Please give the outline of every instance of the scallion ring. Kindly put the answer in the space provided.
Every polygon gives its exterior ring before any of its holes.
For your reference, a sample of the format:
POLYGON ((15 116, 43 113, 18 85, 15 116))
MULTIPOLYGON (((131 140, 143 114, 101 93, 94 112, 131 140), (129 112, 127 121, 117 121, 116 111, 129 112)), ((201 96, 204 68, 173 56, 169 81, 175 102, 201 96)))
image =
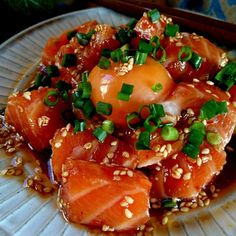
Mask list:
POLYGON ((191 48, 192 47, 186 46, 184 46, 179 50, 178 55, 178 60, 182 62, 188 61, 192 58, 192 54, 193 52, 191 48))
POLYGON ((112 134, 113 133, 115 128, 114 123, 110 120, 104 120, 102 123, 102 129, 106 131, 108 134, 112 134))
POLYGON ((59 101, 59 95, 57 91, 55 90, 50 90, 50 92, 49 90, 44 98, 44 104, 50 107, 55 106, 59 101))
POLYGON ((156 117, 152 115, 151 115, 147 118, 146 118, 143 124, 144 128, 151 133, 156 131, 158 128, 161 122, 161 119, 156 117))
POLYGON ((164 126, 161 131, 161 137, 166 141, 174 141, 178 140, 179 136, 179 134, 178 130, 174 127, 168 126, 164 126))

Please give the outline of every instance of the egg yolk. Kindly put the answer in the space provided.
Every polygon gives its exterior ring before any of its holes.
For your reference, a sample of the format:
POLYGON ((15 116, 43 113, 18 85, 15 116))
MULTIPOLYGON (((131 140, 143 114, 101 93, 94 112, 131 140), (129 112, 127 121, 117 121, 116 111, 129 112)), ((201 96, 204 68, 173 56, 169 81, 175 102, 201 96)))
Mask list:
POLYGON ((95 106, 99 102, 103 102, 112 104, 112 113, 108 116, 104 116, 105 118, 113 121, 115 125, 127 126, 126 118, 127 114, 137 111, 141 105, 148 105, 154 103, 159 103, 166 99, 166 98, 172 91, 175 84, 169 74, 167 70, 159 63, 152 58, 148 57, 145 64, 139 65, 134 64, 132 69, 124 75, 119 75, 117 71, 121 64, 112 62, 109 69, 102 69, 97 66, 90 72, 89 79, 92 85, 92 94, 91 98, 95 106), (119 100, 117 96, 121 90, 123 83, 133 85, 133 91, 128 101, 119 100), (160 91, 153 91, 152 87, 158 84, 161 88, 160 91))

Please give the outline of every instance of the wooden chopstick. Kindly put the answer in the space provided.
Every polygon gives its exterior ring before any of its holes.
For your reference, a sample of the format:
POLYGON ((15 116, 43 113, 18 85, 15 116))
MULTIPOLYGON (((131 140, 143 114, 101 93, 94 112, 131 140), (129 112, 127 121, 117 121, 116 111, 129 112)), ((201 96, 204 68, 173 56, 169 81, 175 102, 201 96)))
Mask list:
POLYGON ((127 0, 123 1, 119 0, 94 0, 87 2, 87 6, 103 6, 114 10, 121 13, 134 17, 140 17, 144 11, 151 9, 156 8, 162 13, 172 18, 175 23, 177 23, 186 30, 190 30, 206 37, 207 37, 221 45, 224 45, 231 48, 236 48, 236 24, 229 23, 202 15, 174 8, 172 8, 157 4, 157 3, 140 0, 127 0))

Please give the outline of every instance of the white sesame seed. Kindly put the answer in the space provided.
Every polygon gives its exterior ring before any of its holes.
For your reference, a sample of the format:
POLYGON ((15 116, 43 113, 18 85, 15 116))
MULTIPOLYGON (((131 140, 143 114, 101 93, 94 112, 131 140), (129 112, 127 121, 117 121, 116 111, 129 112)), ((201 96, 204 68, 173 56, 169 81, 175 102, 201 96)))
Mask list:
POLYGON ((127 201, 123 201, 119 204, 121 205, 119 206, 126 207, 129 205, 127 201))
POLYGON ((111 159, 114 157, 114 153, 110 152, 107 154, 107 156, 110 160, 111 159))
POLYGON ((112 143, 111 141, 111 146, 116 146, 118 143, 118 141, 113 141, 112 143))
POLYGON ((184 133, 186 133, 186 134, 190 132, 190 129, 188 128, 184 128, 184 133))
POLYGON ((166 150, 166 145, 164 145, 160 148, 160 152, 164 152, 165 148, 166 150))
POLYGON ((197 157, 196 163, 198 167, 199 165, 199 168, 202 164, 202 161, 200 157, 197 157))
POLYGON ((204 148, 201 152, 201 154, 204 154, 205 155, 210 153, 210 150, 208 148, 204 148))
POLYGON ((180 210, 182 212, 188 212, 190 209, 187 207, 181 207, 180 210))
POLYGON ((133 177, 133 171, 129 170, 128 169, 127 174, 129 177, 133 177))
POLYGON ((61 142, 56 142, 54 146, 56 148, 62 147, 61 146, 61 142))
POLYGON ((204 91, 210 94, 212 93, 212 91, 207 89, 204 91))
POLYGON ((163 156, 165 159, 168 155, 168 151, 165 149, 163 153, 163 156))
POLYGON ((120 173, 120 175, 126 175, 127 173, 127 171, 126 170, 122 170, 120 173))
POLYGON ((189 180, 191 177, 191 172, 189 172, 185 174, 184 173, 183 178, 185 180, 189 180))
POLYGON ((120 174, 120 170, 115 170, 113 173, 113 175, 119 175, 120 174))
POLYGON ((86 144, 85 142, 84 147, 86 150, 91 149, 92 145, 92 143, 90 142, 87 143, 86 144))
POLYGON ((209 85, 214 85, 214 82, 213 82, 209 80, 205 82, 209 85))
POLYGON ((199 83, 197 82, 201 82, 196 78, 195 79, 194 77, 193 82, 199 83))
POLYGON ((125 211, 125 216, 130 219, 131 217, 132 219, 133 214, 130 210, 126 208, 125 211))
POLYGON ((28 91, 23 93, 23 97, 28 100, 31 100, 31 92, 28 91))
POLYGON ((127 203, 129 204, 133 204, 134 203, 134 199, 133 198, 129 196, 126 196, 124 197, 127 203))
POLYGON ((128 152, 127 151, 123 151, 125 152, 122 152, 122 156, 126 158, 129 158, 130 156, 128 152))
POLYGON ((168 222, 168 217, 166 216, 164 217, 163 217, 162 221, 162 225, 166 225, 168 222))

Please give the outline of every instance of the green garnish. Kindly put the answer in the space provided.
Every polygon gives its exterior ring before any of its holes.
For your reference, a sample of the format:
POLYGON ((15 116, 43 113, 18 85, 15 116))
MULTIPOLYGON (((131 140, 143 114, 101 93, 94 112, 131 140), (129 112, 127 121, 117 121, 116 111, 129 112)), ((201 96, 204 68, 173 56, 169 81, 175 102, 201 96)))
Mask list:
POLYGON ((73 129, 74 134, 78 133, 79 132, 83 132, 85 130, 86 126, 86 124, 84 120, 74 120, 74 131, 73 129))
POLYGON ((223 114, 228 112, 227 104, 224 100, 223 102, 218 102, 213 99, 207 102, 201 107, 200 112, 199 118, 202 120, 208 120, 214 117, 219 114, 223 114))
POLYGON ((135 130, 141 127, 142 125, 141 119, 138 113, 136 112, 132 112, 134 113, 131 113, 126 116, 126 120, 127 124, 130 129, 135 130))
POLYGON ((107 57, 102 56, 99 61, 98 63, 98 67, 102 69, 108 69, 110 67, 110 63, 109 59, 105 58, 107 57))
POLYGON ((165 28, 165 35, 168 36, 174 37, 179 31, 179 25, 177 24, 167 24, 165 28))
POLYGON ((145 129, 146 130, 151 133, 151 132, 155 132, 158 128, 159 127, 161 122, 160 118, 155 117, 157 116, 151 115, 150 116, 146 118, 143 124, 143 125, 145 129))
POLYGON ((48 91, 44 98, 44 104, 50 107, 55 106, 59 101, 59 95, 57 91, 55 90, 52 90, 48 91))
POLYGON ((114 127, 115 129, 114 123, 110 120, 104 120, 102 124, 102 129, 108 133, 108 134, 112 134, 114 131, 114 127))
POLYGON ((160 13, 157 9, 153 9, 149 11, 148 10, 147 15, 148 17, 151 22, 154 23, 158 20, 160 19, 160 13))
POLYGON ((93 131, 93 135, 101 142, 105 142, 104 141, 107 136, 108 135, 106 131, 100 127, 98 127, 93 131))
POLYGON ((96 112, 99 114, 103 115, 107 115, 107 116, 111 115, 112 111, 112 105, 109 103, 101 102, 101 101, 97 103, 96 108, 96 112))
POLYGON ((77 58, 75 54, 64 54, 62 58, 61 65, 64 67, 71 67, 75 66, 77 62, 77 58))
POLYGON ((168 126, 164 126, 161 131, 161 137, 166 141, 174 141, 178 140, 179 136, 179 134, 178 130, 174 127, 168 126))
POLYGON ((231 61, 233 62, 230 62, 217 73, 214 79, 214 81, 218 87, 219 86, 222 89, 226 91, 228 91, 236 82, 236 61, 231 61))
POLYGON ((136 51, 135 56, 135 64, 140 65, 145 64, 148 54, 149 53, 144 52, 136 51))
POLYGON ((212 145, 218 145, 222 142, 222 138, 219 133, 209 132, 207 132, 206 137, 207 142, 212 145))
POLYGON ((150 150, 150 132, 146 131, 144 131, 140 133, 138 140, 135 144, 137 150, 150 150))
POLYGON ((134 85, 130 85, 130 84, 123 83, 120 92, 118 92, 117 98, 120 100, 125 101, 129 101, 131 94, 133 93, 134 85))
POLYGON ((152 87, 153 92, 158 93, 163 89, 163 87, 161 83, 155 83, 152 87))
POLYGON ((192 52, 193 54, 191 47, 188 46, 184 46, 179 50, 178 55, 178 60, 182 62, 189 61, 192 57, 192 52))
POLYGON ((48 66, 47 66, 45 70, 46 70, 47 75, 51 78, 52 77, 58 77, 60 74, 58 67, 54 65, 50 65, 48 66))

